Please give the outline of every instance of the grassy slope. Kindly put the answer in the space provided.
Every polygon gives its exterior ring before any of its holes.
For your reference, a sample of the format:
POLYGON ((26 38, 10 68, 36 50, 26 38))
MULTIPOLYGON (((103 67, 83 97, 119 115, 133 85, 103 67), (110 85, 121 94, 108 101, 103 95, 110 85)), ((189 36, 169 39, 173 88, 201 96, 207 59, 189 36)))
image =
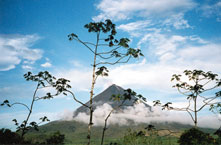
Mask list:
MULTIPOLYGON (((74 121, 54 121, 40 127, 40 131, 32 131, 26 135, 28 139, 34 138, 35 141, 42 141, 55 131, 59 131, 63 134, 65 134, 65 143, 68 144, 73 144, 80 145, 86 142, 87 129, 87 125, 86 124, 74 121)), ((109 126, 108 130, 106 132, 105 136, 105 140, 106 142, 110 142, 116 140, 118 140, 124 136, 128 131, 128 129, 137 130, 141 130, 145 128, 148 124, 140 124, 138 125, 123 126, 113 125, 109 126)), ((159 123, 161 124, 151 123, 159 129, 164 129, 166 128, 174 131, 178 131, 181 132, 186 129, 191 128, 191 126, 190 125, 186 125, 175 123, 159 123)), ((99 126, 94 126, 92 129, 92 142, 95 144, 99 144, 100 142, 102 130, 103 127, 99 126)), ((212 132, 215 130, 209 129, 203 129, 204 131, 208 132, 212 132)))

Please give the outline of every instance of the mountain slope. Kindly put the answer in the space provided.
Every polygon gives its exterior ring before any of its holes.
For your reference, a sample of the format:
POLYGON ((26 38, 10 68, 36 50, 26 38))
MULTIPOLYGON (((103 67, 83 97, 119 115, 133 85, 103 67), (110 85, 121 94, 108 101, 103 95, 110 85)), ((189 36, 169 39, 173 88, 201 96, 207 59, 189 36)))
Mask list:
MULTIPOLYGON (((32 131, 27 134, 27 138, 34 138, 38 140, 38 141, 43 140, 50 134, 54 132, 59 131, 63 134, 65 134, 65 143, 67 144, 71 144, 76 145, 85 144, 87 141, 86 137, 87 133, 87 124, 86 124, 72 120, 73 121, 54 121, 44 125, 40 126, 39 131, 32 131)), ((143 129, 149 125, 147 124, 144 123, 140 124, 135 124, 119 126, 119 125, 109 125, 105 135, 105 141, 109 142, 112 141, 117 140, 123 137, 128 131, 130 129, 139 131, 140 130, 145 130, 143 129)), ((181 132, 194 126, 189 125, 186 125, 178 123, 150 123, 153 125, 158 129, 168 129, 172 131, 181 132)), ((103 126, 94 126, 92 129, 92 143, 95 144, 99 144, 100 142, 103 126)), ((214 132, 214 130, 212 129, 202 129, 203 131, 208 132, 214 132)))
MULTIPOLYGON (((104 105, 102 104, 107 103, 113 107, 113 108, 119 105, 121 102, 114 101, 110 100, 111 96, 114 94, 116 95, 121 94, 121 96, 125 92, 123 88, 114 84, 110 86, 105 90, 93 98, 93 108, 95 109, 98 107, 96 106, 104 105)), ((75 112, 74 111, 74 116, 75 116, 80 113, 83 112, 87 113, 89 112, 88 108, 84 107, 86 106, 82 106, 78 108, 77 108, 75 112)), ((127 100, 124 104, 126 106, 133 106, 134 104, 133 100, 136 98, 134 96, 131 101, 127 100)), ((85 104, 89 106, 89 101, 85 104)), ((150 107, 150 106, 146 104, 145 103, 146 107, 150 107)))

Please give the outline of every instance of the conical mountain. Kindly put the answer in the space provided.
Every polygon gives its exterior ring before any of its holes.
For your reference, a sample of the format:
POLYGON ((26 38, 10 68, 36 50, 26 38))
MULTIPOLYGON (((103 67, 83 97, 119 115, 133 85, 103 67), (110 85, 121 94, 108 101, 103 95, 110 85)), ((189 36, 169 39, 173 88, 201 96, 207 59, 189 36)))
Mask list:
MULTIPOLYGON (((114 94, 116 95, 121 94, 121 95, 125 93, 124 89, 121 87, 114 84, 110 86, 102 92, 93 98, 93 107, 95 110, 97 106, 100 106, 104 104, 105 103, 107 103, 113 107, 119 106, 119 105, 121 102, 114 101, 110 100, 111 96, 114 94)), ((75 117, 78 113, 82 112, 89 113, 89 109, 87 107, 83 106, 80 107, 75 110, 74 115, 75 117)), ((124 104, 126 106, 132 106, 134 105, 134 101, 135 97, 130 100, 131 101, 127 100, 124 104)), ((85 104, 89 106, 89 101, 85 104)), ((145 106, 149 107, 151 106, 147 105, 145 106)))

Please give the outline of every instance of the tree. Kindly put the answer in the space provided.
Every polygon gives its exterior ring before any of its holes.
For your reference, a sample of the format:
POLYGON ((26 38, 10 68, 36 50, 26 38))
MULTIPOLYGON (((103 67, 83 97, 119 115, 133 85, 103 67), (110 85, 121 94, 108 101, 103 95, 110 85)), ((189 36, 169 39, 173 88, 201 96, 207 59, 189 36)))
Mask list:
POLYGON ((180 137, 178 141, 179 144, 180 142, 180 145, 211 145, 215 144, 215 142, 214 138, 207 133, 205 133, 196 128, 192 128, 188 130, 183 133, 180 137))
POLYGON ((218 75, 211 72, 205 72, 201 70, 192 70, 194 71, 189 70, 185 70, 184 73, 185 77, 181 76, 183 75, 178 75, 174 74, 172 77, 171 81, 177 81, 177 82, 173 87, 177 88, 177 89, 182 95, 186 96, 188 101, 188 105, 187 106, 183 108, 179 108, 173 107, 171 106, 172 102, 169 102, 163 105, 162 106, 160 100, 154 101, 154 106, 159 105, 163 107, 162 109, 174 110, 181 111, 186 111, 190 115, 192 120, 193 120, 195 127, 197 127, 198 119, 198 114, 201 110, 207 106, 210 106, 210 110, 214 109, 219 110, 219 107, 221 107, 221 91, 219 90, 221 85, 221 79, 217 79, 218 75), (202 101, 202 105, 198 103, 200 98, 202 101), (186 78, 189 81, 185 81, 186 78), (216 95, 211 95, 211 94, 215 94, 216 95), (215 91, 216 93, 213 92, 215 91), (210 93, 209 95, 207 94, 210 93))
POLYGON ((88 145, 90 144, 91 136, 91 128, 93 124, 93 112, 94 110, 92 106, 93 104, 94 89, 96 81, 99 75, 100 76, 108 76, 108 70, 106 66, 107 65, 114 65, 120 63, 127 63, 132 57, 134 58, 138 58, 139 56, 143 56, 140 49, 135 49, 130 47, 129 44, 130 40, 127 38, 116 39, 115 36, 117 34, 115 26, 109 19, 104 22, 89 22, 91 23, 85 25, 84 27, 88 30, 89 33, 95 33, 96 37, 96 42, 94 43, 81 40, 76 34, 72 33, 68 35, 69 40, 74 40, 80 43, 84 46, 91 52, 93 56, 92 71, 92 79, 90 93, 90 105, 88 106, 83 103, 79 101, 76 101, 79 103, 83 105, 88 108, 90 113, 90 117, 88 125, 88 136, 87 134, 88 141, 88 145))
POLYGON ((221 126, 218 130, 217 129, 215 133, 214 131, 214 135, 217 135, 216 142, 217 145, 220 144, 221 144, 221 126))
POLYGON ((30 142, 25 142, 23 137, 22 137, 18 134, 14 132, 10 131, 12 130, 2 128, 1 130, 0 128, 0 144, 23 144, 29 143, 30 142))
POLYGON ((40 72, 36 75, 35 75, 30 72, 24 74, 24 78, 28 81, 32 81, 37 83, 36 88, 32 97, 32 100, 30 105, 25 104, 20 102, 17 102, 10 104, 11 103, 7 100, 6 100, 0 105, 2 106, 6 105, 9 107, 11 107, 15 105, 21 105, 25 107, 28 111, 28 113, 26 119, 20 124, 18 123, 16 119, 11 120, 14 121, 16 126, 17 126, 17 132, 21 131, 21 136, 23 139, 23 136, 27 133, 29 129, 33 128, 36 130, 38 130, 38 125, 46 121, 51 121, 45 116, 40 118, 40 122, 38 123, 34 122, 36 121, 29 122, 30 117, 33 111, 33 108, 36 101, 47 99, 51 99, 55 96, 60 95, 58 94, 64 93, 64 88, 69 88, 70 86, 66 84, 69 81, 62 78, 58 79, 58 80, 48 72, 47 71, 41 72, 40 72), (55 94, 47 93, 46 96, 40 97, 37 96, 37 92, 42 89, 46 88, 50 88, 48 87, 52 87, 56 89, 56 93, 55 94))
POLYGON ((111 100, 119 102, 119 105, 112 109, 107 116, 106 116, 104 125, 101 139, 101 145, 103 145, 104 140, 105 132, 108 128, 107 127, 107 122, 112 113, 117 110, 124 106, 124 104, 127 100, 132 101, 135 103, 139 100, 146 102, 146 97, 145 99, 142 95, 138 94, 137 96, 137 93, 130 89, 126 89, 128 90, 125 90, 123 95, 119 94, 115 95, 117 94, 113 94, 111 98, 111 100))

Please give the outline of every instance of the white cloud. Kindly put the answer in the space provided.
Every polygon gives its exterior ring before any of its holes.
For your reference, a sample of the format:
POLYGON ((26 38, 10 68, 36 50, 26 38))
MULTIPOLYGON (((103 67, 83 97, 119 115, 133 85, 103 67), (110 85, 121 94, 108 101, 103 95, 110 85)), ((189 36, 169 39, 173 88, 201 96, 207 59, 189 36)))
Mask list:
MULTIPOLYGON (((43 51, 39 49, 35 49, 31 48, 34 44, 39 38, 39 36, 35 35, 0 35, 0 52, 1 50, 0 57, 0 71, 6 71, 14 68, 23 61, 25 61, 25 64, 30 63, 28 64, 33 64, 36 60, 40 59, 42 56, 43 51)), ((30 65, 24 65, 25 68, 30 67, 30 65)))
POLYGON ((213 4, 205 4, 200 7, 201 12, 202 10, 202 15, 205 17, 215 17, 218 22, 220 22, 221 20, 221 3, 219 0, 217 3, 213 4))
POLYGON ((58 118, 62 120, 69 120, 67 121, 73 120, 73 112, 75 112, 67 109, 63 110, 62 112, 58 113, 58 118))
POLYGON ((31 66, 27 65, 22 65, 22 68, 28 70, 32 70, 33 68, 31 66))
POLYGON ((133 22, 126 24, 122 24, 119 26, 117 28, 122 30, 126 32, 128 32, 133 36, 137 37, 141 35, 144 31, 148 30, 147 28, 152 25, 150 20, 147 20, 143 21, 139 21, 133 22))
POLYGON ((102 20, 103 19, 109 18, 113 20, 122 20, 129 19, 134 16, 140 17, 159 16, 168 16, 175 13, 180 12, 186 11, 196 6, 196 3, 191 0, 140 0, 135 0, 137 1, 131 0, 102 0, 96 7, 101 13, 97 16, 93 17, 93 20, 98 21, 102 20))
POLYGON ((79 68, 75 69, 65 70, 60 69, 58 70, 54 73, 57 78, 61 78, 62 77, 71 81, 70 84, 76 93, 76 91, 84 91, 89 92, 91 84, 92 77, 91 76, 92 74, 91 69, 84 67, 85 68, 77 69, 79 68))
POLYGON ((180 74, 187 69, 201 69, 205 71, 211 71, 220 75, 221 59, 219 55, 221 52, 221 44, 207 43, 202 43, 195 45, 195 43, 199 43, 198 39, 194 40, 197 42, 193 42, 187 37, 176 35, 169 37, 165 35, 161 34, 148 34, 149 36, 142 40, 140 44, 141 49, 145 46, 141 45, 148 43, 149 49, 150 50, 146 52, 151 54, 149 58, 147 57, 147 61, 142 62, 138 64, 127 64, 110 69, 109 77, 102 79, 102 83, 114 83, 123 86, 140 89, 150 89, 157 90, 165 92, 170 92, 172 85, 170 81, 172 75, 176 73, 180 74), (151 62, 152 57, 154 57, 154 63, 151 62))
POLYGON ((176 27, 174 28, 178 29, 183 29, 190 28, 190 25, 189 25, 187 20, 184 19, 184 14, 182 13, 178 13, 180 14, 175 14, 168 18, 163 22, 164 25, 176 27))
POLYGON ((45 60, 47 61, 45 63, 41 64, 41 67, 47 68, 52 67, 52 65, 49 58, 46 57, 45 60))
POLYGON ((84 67, 82 63, 80 61, 76 60, 71 60, 69 63, 75 67, 77 68, 81 68, 84 67))
POLYGON ((41 64, 42 67, 47 68, 51 67, 53 65, 49 62, 45 62, 44 64, 41 64))
MULTIPOLYGON (((178 47, 183 45, 187 40, 187 38, 183 36, 178 35, 168 36, 164 34, 162 34, 158 32, 153 32, 155 33, 149 33, 143 36, 143 37, 138 43, 138 48, 142 48, 141 49, 146 47, 149 48, 150 52, 148 53, 153 53, 153 55, 158 55, 156 56, 160 58, 158 59, 162 59, 159 57, 163 57, 164 54, 170 55, 167 53, 174 53, 174 52, 178 47)), ((173 55, 175 54, 170 54, 173 55)))
MULTIPOLYGON (((132 121, 136 124, 142 123, 146 123, 148 124, 152 122, 158 123, 171 122, 176 122, 184 124, 189 124, 193 125, 193 121, 192 121, 190 116, 186 112, 168 111, 162 111, 161 108, 155 107, 151 111, 146 107, 142 104, 138 104, 132 107, 127 107, 127 108, 117 112, 112 113, 109 119, 108 120, 108 125, 112 124, 125 125, 129 125, 132 121)), ((94 110, 94 118, 93 122, 95 126, 103 126, 104 124, 104 120, 105 118, 113 108, 108 104, 105 103, 94 110)), ((220 122, 217 115, 209 115, 205 117, 199 117, 199 126, 204 127, 214 128, 218 128, 220 126, 220 122), (209 123, 213 121, 213 124, 209 123)), ((74 119, 74 120, 86 123, 88 123, 89 116, 85 113, 79 113, 74 119)))

